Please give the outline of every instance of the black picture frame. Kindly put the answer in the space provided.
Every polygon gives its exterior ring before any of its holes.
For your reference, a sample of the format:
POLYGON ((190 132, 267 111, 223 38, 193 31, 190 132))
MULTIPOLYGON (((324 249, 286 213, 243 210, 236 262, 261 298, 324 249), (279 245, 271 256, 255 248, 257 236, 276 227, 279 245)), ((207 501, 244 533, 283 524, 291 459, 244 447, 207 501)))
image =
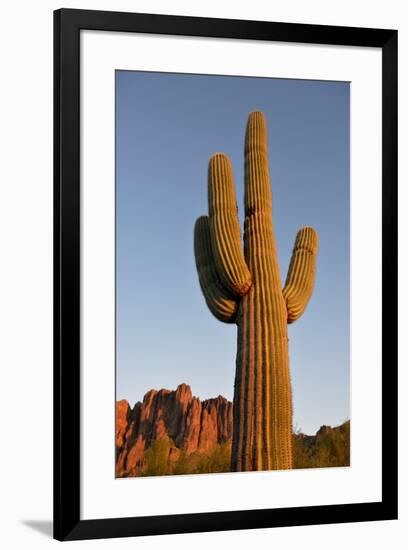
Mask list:
POLYGON ((396 519, 397 515, 397 30, 391 30, 236 20, 66 9, 54 11, 54 537, 59 540, 68 540, 195 532, 396 519), (84 29, 134 33, 144 33, 339 45, 381 48, 382 54, 382 360, 382 501, 376 502, 287 508, 87 520, 80 520, 80 226, 80 31, 84 29))

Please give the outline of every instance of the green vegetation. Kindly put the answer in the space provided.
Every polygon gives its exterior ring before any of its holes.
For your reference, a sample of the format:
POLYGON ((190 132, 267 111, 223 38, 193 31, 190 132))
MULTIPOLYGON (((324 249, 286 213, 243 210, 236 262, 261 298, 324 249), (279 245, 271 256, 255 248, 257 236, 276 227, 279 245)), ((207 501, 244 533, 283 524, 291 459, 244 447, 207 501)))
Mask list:
MULTIPOLYGON (((181 449, 177 449, 173 441, 167 436, 153 442, 145 454, 142 472, 136 475, 148 476, 177 475, 231 472, 231 441, 219 444, 209 452, 195 452, 188 455, 181 449), (172 452, 176 454, 176 459, 171 459, 172 452)), ((301 469, 310 468, 341 467, 350 465, 350 420, 335 428, 323 427, 313 437, 298 432, 293 435, 293 468, 301 469)))
POLYGON ((324 427, 319 430, 315 436, 307 436, 300 433, 294 434, 293 439, 294 461, 293 467, 298 469, 307 468, 337 467, 350 466, 350 421, 348 421, 336 428, 330 428, 324 427))
POLYGON ((217 445, 211 452, 205 453, 195 452, 188 456, 187 456, 182 452, 180 458, 176 464, 172 474, 191 474, 214 473, 230 472, 231 448, 231 443, 222 443, 217 445))
POLYGON ((145 453, 145 464, 142 475, 146 476, 163 475, 172 473, 168 463, 168 459, 170 448, 174 446, 174 442, 167 436, 166 436, 153 442, 153 444, 149 447, 145 453))
POLYGON ((195 452, 187 456, 183 450, 177 450, 179 454, 177 460, 172 461, 169 457, 171 449, 176 449, 174 442, 166 436, 153 443, 145 453, 144 464, 141 474, 143 476, 195 474, 230 472, 231 442, 218 444, 209 452, 195 452))

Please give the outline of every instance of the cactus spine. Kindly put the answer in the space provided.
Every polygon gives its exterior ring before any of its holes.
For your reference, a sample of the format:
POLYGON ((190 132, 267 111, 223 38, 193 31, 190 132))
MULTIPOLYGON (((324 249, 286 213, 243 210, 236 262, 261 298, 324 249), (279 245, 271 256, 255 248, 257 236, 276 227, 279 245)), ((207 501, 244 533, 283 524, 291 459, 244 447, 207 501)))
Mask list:
POLYGON ((282 290, 272 218, 272 200, 268 166, 266 122, 262 112, 253 112, 249 115, 245 139, 245 193, 244 252, 242 249, 231 163, 226 155, 219 153, 212 156, 209 162, 208 179, 209 216, 202 216, 196 221, 194 241, 196 264, 201 288, 210 311, 221 321, 238 324, 238 343, 234 389, 233 413, 234 417, 231 469, 237 471, 276 469, 288 469, 292 467, 292 401, 288 354, 287 324, 297 320, 305 309, 313 290, 318 239, 316 232, 311 227, 303 227, 297 234, 285 285, 282 290))

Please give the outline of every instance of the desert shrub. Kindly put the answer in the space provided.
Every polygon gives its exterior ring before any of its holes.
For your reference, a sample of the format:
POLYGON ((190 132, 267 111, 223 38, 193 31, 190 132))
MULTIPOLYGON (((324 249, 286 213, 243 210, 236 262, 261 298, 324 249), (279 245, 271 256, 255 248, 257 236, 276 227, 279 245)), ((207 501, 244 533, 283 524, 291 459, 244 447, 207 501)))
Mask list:
POLYGON ((195 473, 213 473, 230 472, 231 443, 222 443, 215 446, 213 451, 204 454, 203 452, 197 464, 195 473))
POLYGON ((350 466, 350 420, 340 426, 320 433, 312 437, 297 433, 293 437, 293 452, 294 468, 313 468, 336 467, 350 466))
POLYGON ((167 436, 154 441, 152 445, 147 450, 145 453, 145 465, 143 469, 142 476, 148 476, 165 475, 171 473, 168 461, 169 451, 171 447, 174 447, 174 442, 167 436))
POLYGON ((213 473, 230 472, 231 442, 224 442, 226 443, 217 444, 214 449, 208 452, 196 452, 187 456, 183 450, 179 459, 175 465, 173 473, 177 475, 188 474, 213 473))

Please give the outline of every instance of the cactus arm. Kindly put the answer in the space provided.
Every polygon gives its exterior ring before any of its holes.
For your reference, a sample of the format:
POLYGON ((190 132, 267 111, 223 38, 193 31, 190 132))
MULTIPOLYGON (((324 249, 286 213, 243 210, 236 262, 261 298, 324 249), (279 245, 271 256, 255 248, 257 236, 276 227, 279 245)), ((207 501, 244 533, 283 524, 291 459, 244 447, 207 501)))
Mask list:
POLYGON ((209 223, 210 229, 212 250, 216 269, 221 283, 228 291, 237 296, 242 296, 246 294, 251 286, 251 275, 245 261, 242 249, 240 227, 237 212, 236 197, 231 164, 227 156, 218 152, 210 158, 208 176, 209 223))
POLYGON ((298 231, 296 238, 283 293, 287 309, 287 322, 292 323, 298 319, 303 313, 312 294, 314 285, 316 265, 316 258, 318 247, 318 236, 314 229, 310 227, 304 227, 298 231))
POLYGON ((235 319, 239 303, 240 302, 224 289, 218 277, 211 248, 211 241, 209 225, 209 220, 207 216, 200 216, 196 222, 194 232, 194 248, 196 264, 200 285, 206 302, 210 310, 217 319, 226 323, 234 323, 235 319))

